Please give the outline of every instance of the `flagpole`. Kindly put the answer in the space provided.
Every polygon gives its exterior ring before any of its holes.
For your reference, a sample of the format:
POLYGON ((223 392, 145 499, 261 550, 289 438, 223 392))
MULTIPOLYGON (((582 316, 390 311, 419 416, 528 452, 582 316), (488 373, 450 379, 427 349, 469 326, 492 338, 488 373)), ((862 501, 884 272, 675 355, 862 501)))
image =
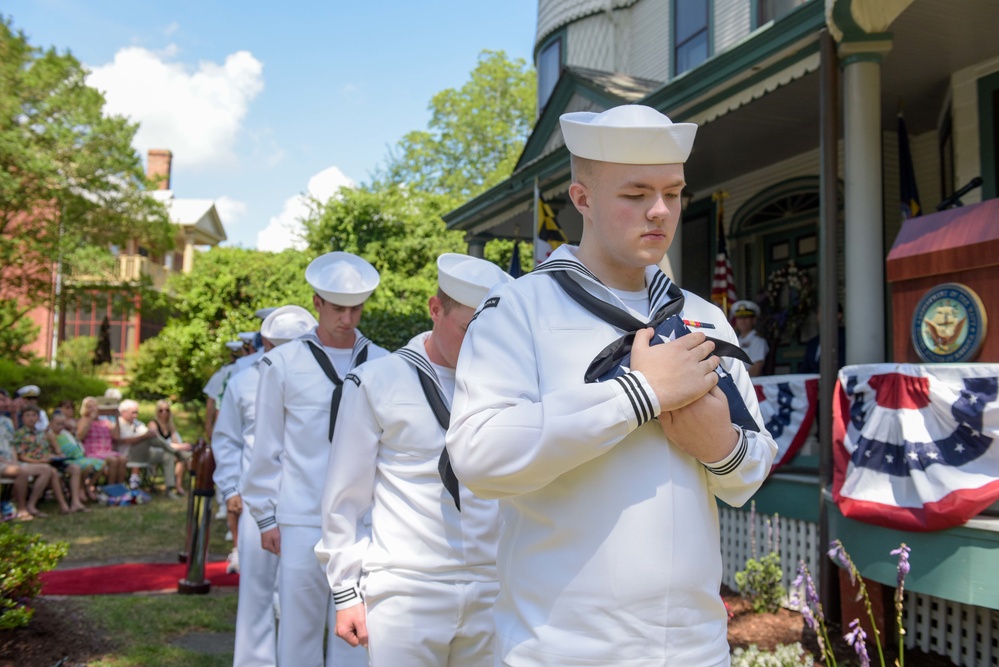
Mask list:
POLYGON ((544 258, 539 258, 538 253, 538 249, 540 244, 539 231, 539 227, 541 219, 540 202, 540 190, 538 177, 535 177, 533 188, 533 214, 532 237, 532 253, 534 261, 533 266, 538 266, 544 258))

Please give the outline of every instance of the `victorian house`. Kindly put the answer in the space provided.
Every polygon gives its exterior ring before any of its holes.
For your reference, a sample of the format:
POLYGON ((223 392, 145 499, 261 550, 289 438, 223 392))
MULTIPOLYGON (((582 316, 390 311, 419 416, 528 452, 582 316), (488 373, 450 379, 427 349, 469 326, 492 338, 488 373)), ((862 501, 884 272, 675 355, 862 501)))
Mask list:
POLYGON ((66 290, 56 302, 56 307, 36 309, 30 316, 41 331, 30 349, 40 357, 50 361, 59 342, 83 336, 100 337, 103 323, 107 320, 112 360, 110 371, 113 377, 123 375, 127 355, 136 351, 141 343, 157 334, 165 323, 165 314, 143 305, 141 293, 135 286, 144 282, 160 293, 165 291, 167 278, 174 272, 190 272, 200 250, 216 246, 226 239, 226 233, 214 203, 211 199, 177 198, 171 188, 172 153, 168 150, 152 149, 148 151, 147 176, 159 186, 151 195, 164 203, 176 232, 174 249, 161 254, 152 254, 133 239, 121 247, 111 247, 115 269, 110 277, 72 277, 66 290))
MULTIPOLYGON (((688 186, 683 216, 668 258, 673 277, 686 289, 708 298, 721 234, 725 236, 739 298, 757 299, 792 270, 815 287, 819 283, 821 220, 828 219, 836 249, 837 300, 844 306, 847 365, 907 361, 892 336, 891 292, 886 280, 886 258, 902 226, 901 201, 911 201, 911 188, 902 186, 907 157, 900 157, 900 137, 907 138, 922 210, 996 199, 999 183, 999 2, 986 0, 539 0, 534 52, 538 78, 538 120, 511 177, 445 216, 449 228, 465 231, 470 254, 481 256, 484 243, 493 238, 532 240, 538 197, 548 204, 570 241, 578 240, 583 221, 568 199, 569 159, 557 122, 563 112, 603 110, 626 102, 650 105, 677 121, 700 125, 685 173, 688 186)), ((906 584, 909 645, 945 654, 961 665, 999 665, 999 578, 999 512, 987 512, 956 529, 917 534, 871 526, 839 515, 820 479, 819 447, 814 442, 767 482, 756 498, 758 511, 781 514, 788 584, 799 556, 815 569, 826 550, 818 535, 853 538, 848 545, 865 578, 894 587, 896 572, 888 551, 902 541, 934 565, 917 572, 906 584)), ((811 312, 793 330, 782 332, 770 361, 774 374, 798 372, 807 340, 818 331, 811 312)), ((721 508, 727 583, 745 563, 745 512, 721 508)))

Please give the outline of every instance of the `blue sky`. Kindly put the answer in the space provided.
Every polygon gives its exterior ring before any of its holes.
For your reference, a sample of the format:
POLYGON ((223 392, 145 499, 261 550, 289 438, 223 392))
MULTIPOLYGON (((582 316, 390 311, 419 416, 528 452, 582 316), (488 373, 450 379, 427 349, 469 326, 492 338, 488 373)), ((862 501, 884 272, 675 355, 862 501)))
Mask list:
POLYGON ((90 82, 106 92, 109 108, 141 122, 135 145, 144 156, 148 147, 173 150, 172 189, 177 197, 216 199, 232 245, 274 249, 289 241, 286 229, 302 210, 299 195, 307 190, 325 197, 346 179, 363 183, 406 131, 426 128, 429 101, 436 92, 464 84, 482 49, 503 50, 511 57, 531 61, 538 0, 506 0, 489 3, 476 0, 431 0, 422 2, 313 0, 308 2, 189 2, 150 3, 121 0, 7 0, 2 10, 34 45, 69 50, 93 72, 90 82))

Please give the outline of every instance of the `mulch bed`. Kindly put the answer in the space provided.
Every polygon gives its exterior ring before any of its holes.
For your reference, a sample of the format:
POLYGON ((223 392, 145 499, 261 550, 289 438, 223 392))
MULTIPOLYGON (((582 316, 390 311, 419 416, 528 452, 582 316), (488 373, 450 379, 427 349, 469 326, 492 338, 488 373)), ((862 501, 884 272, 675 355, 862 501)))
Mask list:
POLYGON ((58 664, 62 667, 80 667, 112 650, 111 643, 98 631, 90 627, 74 602, 63 598, 36 598, 33 603, 35 614, 27 627, 0 632, 0 667, 53 667, 58 664))

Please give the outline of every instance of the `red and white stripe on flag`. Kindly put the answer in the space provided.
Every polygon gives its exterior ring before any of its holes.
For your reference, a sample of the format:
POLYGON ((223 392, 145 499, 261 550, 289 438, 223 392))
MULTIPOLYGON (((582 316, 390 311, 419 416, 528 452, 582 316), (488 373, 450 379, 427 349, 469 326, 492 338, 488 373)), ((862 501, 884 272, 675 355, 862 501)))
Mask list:
POLYGON ((808 437, 814 425, 818 398, 818 374, 794 374, 790 375, 764 376, 752 378, 765 426, 776 442, 778 450, 770 471, 775 470, 794 458, 808 437))
POLYGON ((934 531, 962 525, 999 499, 999 400, 999 364, 875 364, 844 367, 839 374, 833 409, 834 499, 844 516, 891 528, 914 531, 934 531))
POLYGON ((719 252, 716 257, 712 285, 711 300, 716 303, 725 303, 727 307, 739 299, 736 291, 733 271, 731 263, 728 258, 727 253, 723 252, 719 252))

